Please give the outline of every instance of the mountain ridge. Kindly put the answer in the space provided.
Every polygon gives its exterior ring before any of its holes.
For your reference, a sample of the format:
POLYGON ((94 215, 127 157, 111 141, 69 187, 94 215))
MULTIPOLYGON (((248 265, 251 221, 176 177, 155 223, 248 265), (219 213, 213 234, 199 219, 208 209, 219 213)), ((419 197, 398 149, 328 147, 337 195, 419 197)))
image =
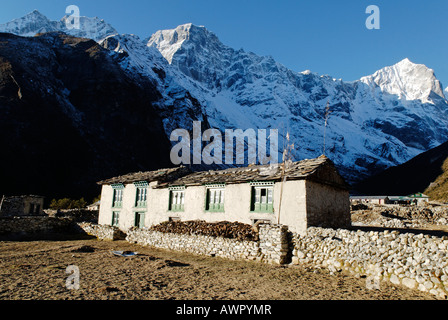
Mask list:
MULTIPOLYGON (((324 130, 327 138, 326 154, 337 164, 347 181, 356 181, 387 168, 406 162, 421 153, 439 145, 448 140, 448 104, 441 84, 437 79, 433 70, 405 59, 392 66, 381 69, 373 74, 351 82, 307 71, 297 72, 289 69, 268 56, 259 56, 253 53, 234 49, 222 43, 216 35, 202 26, 185 24, 172 29, 158 31, 148 38, 142 40, 136 36, 118 34, 115 29, 101 28, 93 23, 86 34, 94 35, 97 42, 114 56, 128 75, 137 81, 149 81, 155 85, 160 94, 160 99, 153 103, 157 106, 167 137, 175 128, 191 129, 193 121, 201 121, 204 128, 233 129, 279 129, 279 160, 285 146, 282 142, 288 133, 296 147, 295 154, 296 159, 313 158, 323 154, 324 130), (324 120, 327 102, 332 112, 326 128, 324 120)), ((0 25, 0 31, 21 31, 16 29, 8 30, 4 25, 0 25)))
POLYGON ((64 16, 60 21, 52 21, 37 10, 34 10, 23 17, 15 19, 9 22, 0 25, 0 32, 16 34, 17 35, 31 37, 41 33, 61 31, 65 33, 76 37, 92 39, 96 41, 100 41, 108 36, 118 34, 117 30, 103 20, 98 18, 79 17, 80 29, 70 28, 72 29, 67 28, 66 19, 67 21, 68 16, 64 16))
POLYGON ((441 200, 446 201, 448 197, 448 142, 429 150, 417 156, 406 163, 390 168, 359 183, 354 186, 354 190, 355 194, 370 195, 406 196, 408 195, 422 192, 430 196, 432 200, 441 200))
MULTIPOLYGON (((320 76, 311 72, 295 72, 278 63, 271 57, 261 57, 243 50, 235 50, 219 42, 215 35, 204 28, 195 28, 188 24, 169 30, 158 31, 149 41, 148 45, 159 49, 172 66, 177 67, 182 73, 205 86, 212 96, 206 99, 210 106, 215 97, 229 105, 236 103, 241 110, 247 107, 246 112, 256 114, 261 124, 264 114, 270 114, 270 121, 267 125, 275 123, 275 118, 290 114, 297 127, 306 128, 311 120, 315 123, 314 128, 310 128, 307 136, 323 136, 323 114, 328 100, 334 116, 338 116, 339 126, 345 126, 346 134, 341 127, 334 133, 331 122, 329 129, 334 145, 332 158, 348 167, 353 163, 351 172, 363 171, 371 165, 375 166, 379 157, 383 157, 383 168, 409 160, 420 152, 447 141, 447 131, 433 119, 427 119, 428 110, 432 110, 436 120, 446 118, 447 102, 433 71, 425 66, 412 63, 409 59, 405 59, 392 66, 381 69, 372 75, 353 82, 346 82, 327 76, 320 76), (367 148, 350 159, 345 161, 336 153, 346 153, 360 148, 360 144, 354 137, 360 134, 366 137, 360 142, 367 148), (376 143, 371 143, 361 129, 367 126, 380 131, 376 143), (411 79, 425 79, 425 88, 406 87, 408 81, 402 84, 405 75, 411 79), (389 82, 384 81, 384 75, 389 69, 394 71, 397 80, 389 77, 389 82), (347 123, 342 124, 345 120, 354 121, 359 128, 352 128, 347 123), (378 119, 378 115, 388 111, 387 119, 378 119), (380 137, 383 133, 399 140, 380 137), (232 99, 225 99, 226 92, 232 99), (193 29, 193 35, 188 34, 193 29), (421 137, 434 137, 429 139, 421 137), (377 80, 382 77, 382 82, 377 80)), ((217 101, 213 107, 227 117, 221 122, 234 123, 241 123, 241 116, 228 121, 231 115, 220 109, 217 101)), ((296 144, 318 145, 322 143, 297 134, 296 144)), ((310 154, 305 150, 303 157, 317 156, 319 148, 314 147, 310 154)), ((292 135, 299 133, 303 130, 297 128, 292 135)))

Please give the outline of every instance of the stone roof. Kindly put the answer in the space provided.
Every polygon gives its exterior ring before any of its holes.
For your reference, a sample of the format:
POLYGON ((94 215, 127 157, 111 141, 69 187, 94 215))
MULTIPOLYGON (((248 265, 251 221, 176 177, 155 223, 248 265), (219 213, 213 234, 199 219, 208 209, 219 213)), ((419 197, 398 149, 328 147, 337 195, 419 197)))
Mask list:
MULTIPOLYGON (((184 167, 169 169, 163 169, 155 171, 135 173, 99 182, 99 184, 114 184, 121 183, 125 184, 142 181, 158 181, 157 189, 172 186, 190 186, 210 184, 230 184, 245 183, 255 181, 281 181, 283 176, 283 169, 284 163, 276 165, 255 165, 247 167, 230 168, 224 170, 212 171, 192 172, 184 167)), ((332 161, 324 156, 314 159, 309 159, 296 162, 286 162, 284 173, 288 180, 300 180, 305 179, 327 184, 346 189, 350 188, 345 181, 339 174, 332 161)))
POLYGON ((153 171, 141 172, 132 173, 116 177, 98 182, 99 185, 125 184, 128 184, 141 181, 154 182, 154 181, 163 182, 171 180, 176 179, 189 173, 191 173, 191 171, 185 167, 181 166, 181 167, 161 169, 153 171))

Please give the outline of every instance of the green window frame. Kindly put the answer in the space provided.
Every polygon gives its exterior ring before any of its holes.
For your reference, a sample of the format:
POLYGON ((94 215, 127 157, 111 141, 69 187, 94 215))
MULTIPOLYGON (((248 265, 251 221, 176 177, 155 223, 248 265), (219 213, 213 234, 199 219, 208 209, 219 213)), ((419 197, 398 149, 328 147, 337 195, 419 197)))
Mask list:
POLYGON ((183 212, 185 207, 185 187, 173 187, 169 188, 169 190, 170 194, 169 195, 169 211, 179 212, 183 212))
POLYGON ((147 207, 148 184, 147 182, 139 182, 134 184, 136 188, 136 194, 135 207, 139 208, 143 208, 147 207))
POLYGON ((115 212, 112 212, 112 220, 111 225, 115 227, 118 227, 119 225, 119 216, 120 214, 121 213, 113 211, 115 212))
POLYGON ((113 191, 113 200, 112 207, 115 208, 121 208, 123 204, 123 197, 124 185, 120 184, 115 184, 117 185, 112 185, 113 191))
POLYGON ((274 212, 273 204, 274 200, 274 187, 273 183, 252 183, 251 212, 270 213, 274 212))
POLYGON ((134 226, 138 228, 145 228, 145 219, 146 215, 145 212, 135 212, 134 226))
POLYGON ((225 204, 224 206, 225 194, 225 188, 220 186, 213 187, 211 186, 212 187, 207 187, 206 193, 206 197, 205 210, 209 212, 224 212, 225 204))

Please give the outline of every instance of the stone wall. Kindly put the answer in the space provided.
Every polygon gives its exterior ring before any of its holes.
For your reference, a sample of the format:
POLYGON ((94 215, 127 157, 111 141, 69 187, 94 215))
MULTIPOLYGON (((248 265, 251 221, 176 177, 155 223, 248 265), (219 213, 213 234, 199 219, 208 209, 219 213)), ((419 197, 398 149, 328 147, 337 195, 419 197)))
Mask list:
POLYGON ((259 226, 259 238, 258 245, 260 250, 260 254, 265 261, 277 264, 283 264, 288 263, 289 252, 289 248, 288 227, 283 225, 275 225, 263 224, 259 226))
POLYGON ((232 239, 199 235, 187 235, 171 233, 163 233, 135 228, 131 228, 127 233, 126 240, 130 242, 145 246, 150 246, 158 248, 191 253, 196 254, 220 257, 232 259, 253 260, 269 263, 278 264, 282 264, 286 262, 288 250, 287 233, 287 228, 284 226, 264 224, 259 226, 259 241, 240 241, 232 239))
POLYGON ((119 240, 123 240, 127 237, 123 232, 116 227, 105 225, 99 225, 94 223, 86 222, 82 222, 80 223, 76 223, 79 232, 83 232, 91 236, 97 237, 100 240, 112 241, 119 240))
POLYGON ((73 219, 69 218, 62 218, 40 217, 2 217, 0 220, 0 235, 3 237, 19 235, 27 235, 41 233, 39 234, 48 233, 64 233, 70 231, 73 223, 73 219))
POLYGON ((389 281, 394 284, 401 285, 433 294, 443 298, 447 298, 448 286, 448 238, 409 233, 400 233, 396 231, 383 231, 383 232, 339 229, 309 228, 307 236, 294 234, 292 238, 292 263, 297 264, 310 265, 316 268, 326 268, 334 272, 343 270, 358 275, 363 275, 375 281, 389 281))

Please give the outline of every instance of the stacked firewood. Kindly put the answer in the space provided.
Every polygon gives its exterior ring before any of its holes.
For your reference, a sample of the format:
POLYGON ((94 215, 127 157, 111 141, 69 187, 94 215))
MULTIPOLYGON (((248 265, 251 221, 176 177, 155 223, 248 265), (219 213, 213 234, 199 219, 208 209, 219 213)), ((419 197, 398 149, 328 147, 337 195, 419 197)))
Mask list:
POLYGON ((228 222, 226 221, 214 223, 208 223, 204 221, 197 220, 195 221, 177 221, 165 222, 155 226, 151 227, 151 230, 166 233, 170 233, 194 235, 201 235, 215 237, 219 237, 239 240, 254 241, 258 240, 258 232, 250 225, 234 222, 228 222))

